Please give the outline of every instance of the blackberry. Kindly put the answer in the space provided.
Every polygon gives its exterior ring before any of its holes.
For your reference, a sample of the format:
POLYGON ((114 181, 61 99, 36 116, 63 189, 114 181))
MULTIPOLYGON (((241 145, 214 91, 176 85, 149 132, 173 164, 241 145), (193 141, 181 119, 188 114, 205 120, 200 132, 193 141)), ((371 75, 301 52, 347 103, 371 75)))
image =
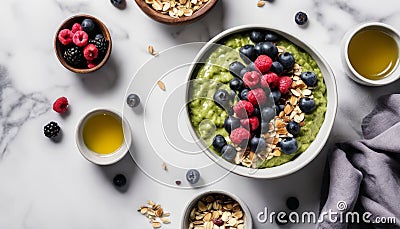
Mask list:
POLYGON ((76 47, 72 47, 68 48, 64 51, 63 57, 67 63, 71 65, 76 67, 82 65, 84 62, 84 58, 82 50, 78 47, 74 46, 76 47))
POLYGON ((103 37, 96 37, 93 39, 89 40, 89 44, 94 44, 98 50, 100 55, 105 55, 108 49, 108 41, 103 37))
POLYGON ((44 135, 49 138, 52 138, 58 136, 59 133, 61 129, 59 125, 56 122, 52 121, 51 122, 47 124, 44 128, 44 135))

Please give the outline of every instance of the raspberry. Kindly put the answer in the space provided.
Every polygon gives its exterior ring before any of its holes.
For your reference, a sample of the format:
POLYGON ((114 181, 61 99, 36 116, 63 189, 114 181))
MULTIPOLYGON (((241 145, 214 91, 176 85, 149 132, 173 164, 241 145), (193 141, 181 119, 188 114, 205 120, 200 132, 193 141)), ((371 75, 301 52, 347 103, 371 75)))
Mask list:
POLYGON ((63 45, 67 45, 73 42, 73 36, 74 34, 68 29, 64 29, 60 31, 58 35, 58 39, 63 45))
POLYGON ((79 47, 83 47, 87 45, 88 41, 88 34, 86 32, 82 31, 77 31, 73 36, 73 40, 74 44, 78 46, 79 47))
POLYGON ((53 110, 57 112, 58 113, 62 113, 66 112, 66 111, 68 107, 68 101, 66 97, 61 97, 57 99, 53 104, 53 110))
POLYGON ((282 76, 284 77, 280 77, 279 82, 279 90, 282 94, 286 94, 289 90, 291 88, 292 80, 291 78, 287 76, 282 76))
POLYGON ((266 101, 266 96, 264 90, 260 88, 256 88, 258 89, 254 89, 248 92, 247 96, 247 100, 255 106, 258 106, 264 104, 266 101))
POLYGON ((236 144, 240 144, 245 140, 249 140, 251 137, 251 135, 249 131, 244 128, 240 127, 235 129, 231 132, 230 137, 231 141, 236 144))
POLYGON ((254 131, 259 127, 259 121, 257 117, 254 116, 247 119, 244 119, 240 120, 240 122, 243 127, 247 129, 251 129, 249 130, 254 131))
POLYGON ((244 84, 248 87, 250 88, 254 88, 258 84, 260 80, 259 73, 255 71, 250 71, 252 72, 246 72, 243 77, 244 84))
POLYGON ((82 28, 80 24, 79 23, 75 23, 72 27, 71 31, 73 32, 71 33, 75 33, 74 34, 79 31, 82 31, 82 28))
POLYGON ((271 67, 273 62, 271 58, 269 56, 265 55, 261 55, 259 56, 258 56, 254 63, 255 65, 263 74, 269 71, 271 67))
POLYGON ((93 61, 87 61, 87 66, 90 70, 91 69, 97 66, 93 61))
POLYGON ((274 88, 278 87, 279 83, 279 77, 276 73, 272 72, 268 72, 270 73, 264 74, 261 78, 261 86, 264 88, 269 88, 267 87, 274 88))
POLYGON ((234 108, 233 108, 235 113, 237 117, 242 118, 246 118, 251 115, 254 111, 254 109, 253 105, 249 102, 244 100, 240 100, 239 102, 235 104, 234 108))
POLYGON ((98 54, 98 50, 94 44, 91 44, 87 45, 84 49, 84 57, 88 60, 90 61, 95 59, 96 57, 97 59, 98 54))

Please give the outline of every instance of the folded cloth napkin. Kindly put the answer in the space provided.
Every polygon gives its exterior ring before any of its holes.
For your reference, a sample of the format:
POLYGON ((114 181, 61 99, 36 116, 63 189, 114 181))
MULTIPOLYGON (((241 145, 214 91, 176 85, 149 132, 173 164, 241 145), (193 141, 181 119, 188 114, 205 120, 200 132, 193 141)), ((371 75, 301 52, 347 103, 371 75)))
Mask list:
POLYGON ((320 218, 317 228, 322 229, 363 228, 400 228, 400 94, 386 95, 379 98, 377 107, 364 118, 362 124, 363 140, 346 143, 338 144, 336 149, 329 155, 324 183, 322 190, 320 218), (374 221, 392 221, 396 223, 367 223, 374 221), (328 215, 329 211, 336 213, 336 218, 328 215), (359 217, 359 223, 357 223, 357 213, 359 217))

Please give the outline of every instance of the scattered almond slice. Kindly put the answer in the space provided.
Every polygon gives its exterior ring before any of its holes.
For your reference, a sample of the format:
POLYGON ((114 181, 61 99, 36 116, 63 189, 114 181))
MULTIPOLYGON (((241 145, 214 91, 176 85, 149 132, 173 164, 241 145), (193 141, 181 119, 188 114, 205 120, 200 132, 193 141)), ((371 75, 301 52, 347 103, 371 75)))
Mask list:
POLYGON ((265 5, 265 1, 258 1, 257 6, 259 7, 263 7, 265 5))
POLYGON ((148 201, 147 202, 147 206, 141 206, 138 210, 141 214, 145 215, 149 220, 150 218, 150 222, 153 228, 160 228, 162 225, 162 223, 166 224, 171 222, 169 218, 166 218, 171 214, 164 212, 164 211, 160 204, 156 204, 156 203, 150 200, 148 201), (158 218, 159 220, 160 218, 161 222, 157 221, 158 218))
POLYGON ((158 79, 157 84, 161 90, 165 91, 166 89, 165 85, 160 79, 159 81, 158 79))

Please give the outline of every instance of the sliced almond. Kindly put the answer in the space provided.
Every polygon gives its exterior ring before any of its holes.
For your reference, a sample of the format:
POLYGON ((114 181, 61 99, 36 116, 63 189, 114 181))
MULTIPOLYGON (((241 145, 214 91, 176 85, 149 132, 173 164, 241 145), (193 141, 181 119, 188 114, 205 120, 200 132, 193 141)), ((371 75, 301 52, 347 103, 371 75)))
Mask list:
POLYGON ((159 222, 155 222, 157 221, 153 222, 152 223, 152 227, 155 228, 160 228, 161 227, 161 223, 159 222))
POLYGON ((161 90, 165 91, 166 89, 165 85, 160 79, 159 81, 158 79, 157 84, 161 90))
POLYGON ((208 212, 210 213, 205 214, 204 219, 203 217, 203 221, 207 221, 206 222, 210 221, 212 217, 212 213, 208 212))
POLYGON ((198 204, 198 206, 197 206, 200 211, 206 211, 207 210, 207 206, 201 201, 199 201, 198 204))
POLYGON ((259 7, 263 7, 265 5, 265 1, 258 1, 257 6, 259 7))

